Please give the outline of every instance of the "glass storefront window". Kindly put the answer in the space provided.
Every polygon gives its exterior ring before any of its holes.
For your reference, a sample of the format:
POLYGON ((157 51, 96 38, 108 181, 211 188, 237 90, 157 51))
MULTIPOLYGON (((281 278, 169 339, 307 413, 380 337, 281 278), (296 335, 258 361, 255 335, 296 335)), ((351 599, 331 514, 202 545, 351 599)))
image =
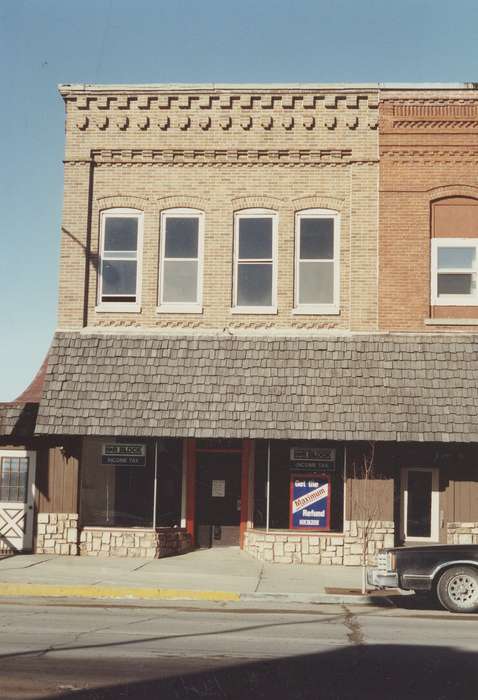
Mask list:
MULTIPOLYGON (((343 449, 336 445, 332 446, 321 443, 294 441, 271 441, 270 452, 270 485, 269 528, 274 529, 289 529, 290 523, 291 475, 300 474, 327 474, 330 478, 329 508, 330 512, 330 530, 340 532, 343 528, 344 487, 343 476, 343 449), (314 450, 324 447, 324 453, 331 449, 335 449, 335 458, 333 464, 322 459, 314 460, 312 454, 303 451, 310 448, 314 450), (295 456, 298 459, 291 459, 291 448, 297 448, 295 456), (302 447, 303 456, 299 451, 302 447)), ((256 442, 254 500, 254 528, 265 528, 267 516, 267 441, 262 440, 256 442)), ((310 531, 309 527, 303 531, 310 531)))
POLYGON ((133 527, 152 528, 156 519, 156 525, 180 525, 182 461, 182 444, 180 440, 155 440, 91 439, 86 438, 82 451, 80 507, 82 526, 133 527), (157 484, 155 505, 155 464, 157 454, 157 484))

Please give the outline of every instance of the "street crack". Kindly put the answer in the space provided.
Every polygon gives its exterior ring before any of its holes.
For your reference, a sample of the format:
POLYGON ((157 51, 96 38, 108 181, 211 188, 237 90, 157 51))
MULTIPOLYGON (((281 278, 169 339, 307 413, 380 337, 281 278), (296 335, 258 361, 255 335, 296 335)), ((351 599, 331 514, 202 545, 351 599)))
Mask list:
POLYGON ((363 645, 365 642, 365 640, 363 632, 357 617, 344 604, 342 607, 344 611, 344 624, 347 629, 347 637, 350 643, 359 646, 363 645))

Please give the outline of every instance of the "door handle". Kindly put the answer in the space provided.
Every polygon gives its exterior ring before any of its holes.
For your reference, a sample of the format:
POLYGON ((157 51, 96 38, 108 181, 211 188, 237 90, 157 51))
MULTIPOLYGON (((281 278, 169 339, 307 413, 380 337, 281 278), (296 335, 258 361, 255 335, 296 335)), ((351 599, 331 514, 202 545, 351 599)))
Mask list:
POLYGON ((239 512, 241 509, 241 499, 237 499, 236 504, 236 508, 239 512))

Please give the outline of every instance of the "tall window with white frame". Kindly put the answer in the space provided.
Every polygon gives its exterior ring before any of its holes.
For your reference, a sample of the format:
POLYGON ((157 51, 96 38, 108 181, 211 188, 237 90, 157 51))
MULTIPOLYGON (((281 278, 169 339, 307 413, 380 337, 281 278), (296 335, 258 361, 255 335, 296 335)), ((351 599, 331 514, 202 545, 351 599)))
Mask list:
POLYGON ((277 214, 273 211, 261 209, 239 211, 235 216, 233 309, 232 313, 277 313, 276 293, 277 257, 277 214))
POLYGON ((143 231, 143 213, 135 209, 119 208, 102 211, 100 219, 100 251, 97 311, 139 311, 140 306, 142 230, 143 231))
POLYGON ((204 213, 194 209, 172 209, 163 212, 161 216, 159 302, 158 313, 202 313, 202 269, 204 226, 204 213))
POLYGON ((431 276, 432 288, 431 292, 432 304, 446 306, 478 306, 478 238, 432 238, 432 272, 431 276))
POLYGON ((310 209, 296 213, 295 258, 295 299, 294 314, 338 314, 340 310, 340 216, 338 212, 324 209, 310 209))

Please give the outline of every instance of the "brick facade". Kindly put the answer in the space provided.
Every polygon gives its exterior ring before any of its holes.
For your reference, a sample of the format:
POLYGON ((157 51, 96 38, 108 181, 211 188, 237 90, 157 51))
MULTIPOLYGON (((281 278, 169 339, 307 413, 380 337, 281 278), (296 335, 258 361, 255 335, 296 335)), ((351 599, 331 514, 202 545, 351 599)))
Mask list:
MULTIPOLYGON (((381 330, 402 331, 475 331, 478 327, 478 307, 455 307, 431 306, 430 273, 432 227, 431 206, 444 197, 460 197, 478 198, 478 99, 476 90, 382 90, 380 106, 380 239, 379 326, 381 330), (459 324, 460 319, 467 319, 466 324, 459 324)), ((478 237, 478 219, 474 236, 478 237)))
POLYGON ((147 87, 82 89, 64 85, 61 89, 66 105, 65 193, 62 232, 59 323, 61 329, 78 329, 82 326, 165 329, 284 329, 377 330, 377 280, 378 90, 352 89, 183 88, 147 87), (339 315, 293 316, 294 258, 294 214, 305 208, 330 208, 341 213, 341 306, 339 315), (202 314, 157 314, 160 212, 172 207, 194 207, 205 212, 204 309, 202 314), (234 211, 255 207, 270 208, 278 213, 278 314, 231 316, 234 211), (110 207, 134 207, 144 212, 143 274, 140 313, 96 313, 99 213, 110 207))

